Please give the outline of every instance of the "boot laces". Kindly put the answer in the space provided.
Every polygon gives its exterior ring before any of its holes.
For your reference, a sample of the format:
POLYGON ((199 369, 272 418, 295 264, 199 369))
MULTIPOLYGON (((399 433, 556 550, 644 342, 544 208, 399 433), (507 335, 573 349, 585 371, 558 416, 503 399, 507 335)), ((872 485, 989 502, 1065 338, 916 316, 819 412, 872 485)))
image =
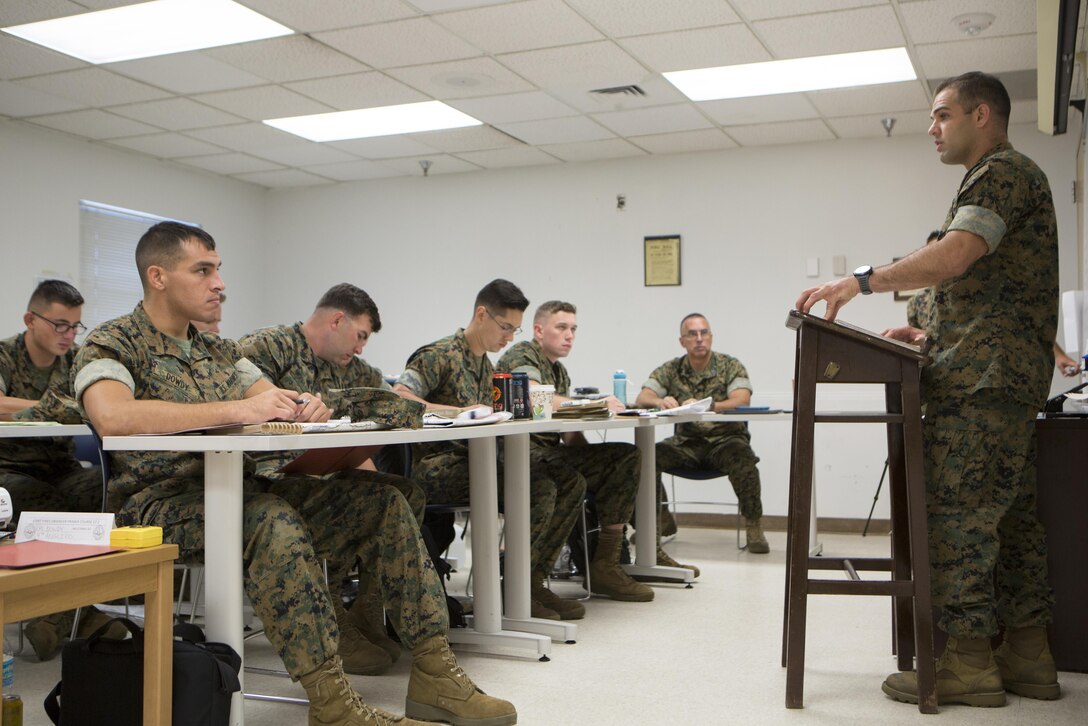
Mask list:
POLYGON ((378 726, 392 726, 393 722, 389 718, 387 714, 371 706, 364 701, 358 692, 353 689, 341 670, 333 668, 328 671, 335 674, 336 683, 340 686, 339 695, 345 698, 346 705, 356 714, 374 720, 378 726))
POLYGON ((452 652, 447 646, 443 650, 441 655, 444 662, 447 666, 454 679, 460 683, 465 684, 475 689, 475 685, 464 670, 457 662, 452 652))

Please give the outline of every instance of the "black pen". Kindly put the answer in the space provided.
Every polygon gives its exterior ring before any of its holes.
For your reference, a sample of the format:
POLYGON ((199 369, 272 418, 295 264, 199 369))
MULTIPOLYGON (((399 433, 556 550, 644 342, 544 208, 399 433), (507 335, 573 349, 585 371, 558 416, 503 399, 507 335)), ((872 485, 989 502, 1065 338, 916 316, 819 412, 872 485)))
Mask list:
POLYGON ((295 399, 295 403, 300 405, 304 405, 308 403, 309 403, 309 399, 295 399))

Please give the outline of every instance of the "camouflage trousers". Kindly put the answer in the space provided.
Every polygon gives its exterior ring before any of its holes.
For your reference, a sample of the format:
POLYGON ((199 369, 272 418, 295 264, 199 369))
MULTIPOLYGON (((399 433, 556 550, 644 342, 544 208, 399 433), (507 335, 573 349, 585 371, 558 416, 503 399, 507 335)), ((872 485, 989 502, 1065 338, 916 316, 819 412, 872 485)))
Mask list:
POLYGON ((583 445, 532 446, 530 458, 533 469, 562 466, 572 469, 584 479, 587 491, 592 492, 601 525, 623 524, 629 521, 633 513, 638 488, 640 471, 640 453, 634 445, 614 442, 583 445))
MULTIPOLYGON (((242 527, 244 588, 271 641, 294 679, 310 673, 336 654, 339 636, 334 603, 322 571, 321 558, 328 559, 329 579, 337 587, 357 558, 379 579, 387 612, 403 642, 409 647, 448 630, 448 619, 443 590, 418 532, 418 525, 399 489, 382 482, 388 475, 347 471, 328 478, 288 477, 277 480, 246 480, 242 527)), ((204 558, 204 506, 202 481, 192 480, 179 494, 145 503, 139 522, 164 528, 164 541, 178 543, 182 561, 204 558)))
POLYGON ((940 628, 951 635, 964 638, 993 636, 999 628, 1049 624, 1054 597, 1048 583, 1045 532, 1036 514, 1036 469, 1035 408, 1010 403, 1003 395, 984 391, 957 406, 930 404, 923 429, 930 559, 934 605, 941 608, 940 628))
MULTIPOLYGON (((550 571, 580 512, 580 508, 585 495, 586 482, 577 472, 565 466, 545 464, 539 467, 531 464, 530 491, 530 560, 533 576, 541 578, 550 571)), ((459 444, 452 448, 423 456, 414 463, 411 477, 424 489, 429 503, 462 505, 469 503, 469 460, 467 447, 459 444)), ((503 466, 500 458, 498 465, 498 495, 500 510, 503 506, 503 466)))
POLYGON ((20 473, 0 468, 0 487, 7 489, 11 496, 14 513, 12 521, 17 522, 21 511, 47 511, 98 512, 102 510, 103 500, 102 475, 100 467, 92 467, 71 470, 47 481, 20 473))
POLYGON ((662 482, 662 471, 676 467, 715 469, 728 476, 737 498, 741 515, 751 522, 762 518, 761 483, 757 466, 759 459, 754 453, 746 436, 730 436, 712 439, 671 437, 655 444, 658 499, 659 506, 668 501, 662 482))

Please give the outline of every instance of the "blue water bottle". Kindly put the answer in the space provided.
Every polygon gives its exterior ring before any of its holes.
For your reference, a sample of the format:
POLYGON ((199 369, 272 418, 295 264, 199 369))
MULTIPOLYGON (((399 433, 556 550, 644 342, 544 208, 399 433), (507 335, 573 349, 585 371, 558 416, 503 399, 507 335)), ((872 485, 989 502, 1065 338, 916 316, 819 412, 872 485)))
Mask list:
POLYGON ((626 408, 627 378, 626 373, 622 370, 617 370, 613 376, 613 394, 626 408))

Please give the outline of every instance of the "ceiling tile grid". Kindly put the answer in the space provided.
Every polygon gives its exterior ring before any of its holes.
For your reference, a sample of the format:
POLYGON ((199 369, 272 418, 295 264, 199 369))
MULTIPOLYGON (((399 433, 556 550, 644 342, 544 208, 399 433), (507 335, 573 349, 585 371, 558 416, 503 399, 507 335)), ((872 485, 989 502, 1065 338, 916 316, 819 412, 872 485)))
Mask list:
MULTIPOLYGON (((432 161, 430 175, 503 167, 582 162, 647 154, 687 153, 736 147, 883 135, 882 118, 897 118, 892 134, 925 133, 931 92, 926 82, 978 68, 1006 75, 1016 88, 1012 123, 1032 123, 1036 114, 1032 80, 1036 59, 1034 3, 1019 0, 308 0, 238 0, 243 4, 293 29, 293 36, 95 66, 0 32, 0 116, 272 189, 421 174, 420 160, 432 161), (688 100, 660 74, 666 71, 890 47, 908 44, 922 80, 887 85, 697 103, 688 100), (481 127, 316 144, 259 123, 270 118, 434 100, 441 100, 485 123, 481 127), (952 20, 961 14, 992 13, 995 22, 976 36, 964 35, 952 20), (597 94, 592 90, 637 85, 625 93, 597 94)), ((141 0, 0 0, 0 27, 131 4, 141 0)))

